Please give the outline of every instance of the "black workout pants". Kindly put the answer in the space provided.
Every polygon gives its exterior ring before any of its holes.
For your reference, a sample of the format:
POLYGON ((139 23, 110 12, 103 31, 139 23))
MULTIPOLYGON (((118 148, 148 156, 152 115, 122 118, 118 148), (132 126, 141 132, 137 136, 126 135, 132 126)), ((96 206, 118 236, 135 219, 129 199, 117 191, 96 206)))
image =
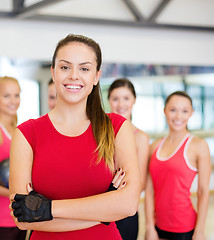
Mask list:
POLYGON ((117 227, 120 233, 123 240, 137 240, 138 230, 138 214, 137 212, 134 216, 130 217, 128 217, 124 219, 117 221, 116 222, 117 227))
POLYGON ((164 231, 155 226, 157 232, 160 239, 175 240, 192 240, 192 235, 193 237, 194 230, 190 231, 191 232, 180 233, 176 233, 172 232, 164 231))
POLYGON ((20 230, 16 227, 0 227, 0 239, 5 240, 25 240, 26 232, 27 231, 21 230, 20 230))

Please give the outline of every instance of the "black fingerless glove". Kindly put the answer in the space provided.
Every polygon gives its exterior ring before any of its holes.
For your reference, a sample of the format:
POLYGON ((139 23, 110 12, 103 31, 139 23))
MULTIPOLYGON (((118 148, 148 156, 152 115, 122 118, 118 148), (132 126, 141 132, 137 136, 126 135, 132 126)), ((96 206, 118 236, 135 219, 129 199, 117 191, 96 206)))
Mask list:
POLYGON ((15 201, 12 204, 12 208, 14 209, 13 213, 16 218, 17 216, 18 222, 29 222, 27 223, 35 222, 39 222, 51 220, 53 219, 53 217, 51 213, 51 203, 52 201, 46 198, 42 195, 35 192, 36 191, 31 191, 28 195, 20 194, 16 194, 14 198, 15 201))
MULTIPOLYGON (((108 190, 107 191, 107 192, 116 190, 118 189, 114 187, 112 182, 109 186, 108 190)), ((100 222, 105 225, 109 225, 111 223, 109 222, 100 222)))

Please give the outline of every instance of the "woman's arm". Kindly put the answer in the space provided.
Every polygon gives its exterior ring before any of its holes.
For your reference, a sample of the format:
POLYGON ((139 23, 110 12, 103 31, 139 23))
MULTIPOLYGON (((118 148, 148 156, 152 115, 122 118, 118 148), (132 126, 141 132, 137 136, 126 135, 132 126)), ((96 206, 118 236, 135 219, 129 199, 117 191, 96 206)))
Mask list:
POLYGON ((145 190, 146 181, 148 169, 149 151, 149 138, 148 134, 145 133, 141 131, 140 131, 135 134, 137 149, 137 155, 139 163, 140 173, 141 187, 141 191, 145 190))
POLYGON ((154 193, 152 180, 150 174, 148 174, 146 185, 145 198, 145 209, 146 225, 146 229, 145 240, 159 240, 159 238, 155 228, 155 212, 154 205, 155 207, 154 198, 154 193))
POLYGON ((88 221, 78 220, 66 219, 58 218, 54 218, 54 219, 50 221, 40 222, 30 223, 22 222, 18 222, 15 217, 15 222, 18 228, 22 230, 32 230, 50 232, 62 232, 78 230, 84 229, 95 226, 95 225, 102 224, 99 222, 88 221))
MULTIPOLYGON (((157 232, 155 228, 155 209, 154 190, 151 176, 148 172, 147 183, 146 181, 145 200, 145 205, 146 229, 145 240, 159 240, 159 238, 157 232)), ((149 147, 149 159, 150 159, 158 144, 160 140, 155 140, 149 147)))
MULTIPOLYGON (((27 194, 27 186, 31 181, 31 175, 33 159, 33 153, 32 149, 27 141, 20 131, 20 130, 16 129, 14 133, 13 138, 11 143, 10 166, 10 173, 9 184, 10 194, 20 193, 23 194, 27 194)), ((97 222, 66 219, 54 218, 53 220, 44 222, 30 223, 17 222, 16 217, 14 220, 19 228, 23 230, 30 229, 28 230, 52 231, 56 232, 58 231, 62 232, 65 231, 69 231, 82 229, 94 226, 101 223, 97 222)))
POLYGON ((128 121, 125 121, 121 127, 117 135, 115 142, 115 163, 117 168, 122 168, 126 174, 124 178, 126 184, 125 188, 117 191, 109 192, 97 195, 79 199, 65 200, 54 200, 53 202, 52 213, 54 217, 74 219, 78 219, 98 221, 106 222, 118 220, 135 214, 136 210, 137 210, 140 196, 140 178, 139 167, 137 159, 136 146, 133 131, 131 125, 128 121))
POLYGON ((196 142, 195 147, 195 152, 197 152, 197 156, 198 178, 198 190, 197 194, 198 198, 197 207, 197 220, 193 237, 193 240, 205 240, 204 231, 205 225, 208 206, 209 196, 209 182, 211 171, 211 165, 210 154, 208 146, 205 140, 201 139, 196 139, 195 142, 196 142))
POLYGON ((0 196, 9 197, 9 189, 5 187, 1 186, 0 187, 0 196))
MULTIPOLYGON (((18 222, 16 218, 14 216, 12 211, 11 214, 11 215, 19 228, 23 230, 35 230, 53 232, 62 232, 74 230, 79 230, 91 227, 100 224, 100 222, 96 222, 79 220, 65 219, 59 218, 55 218, 51 221, 45 222, 45 224, 40 223, 42 222, 33 223, 29 224, 29 223, 22 222, 18 222)), ((122 170, 118 170, 120 171, 116 171, 116 173, 113 179, 108 191, 114 191, 112 190, 122 189, 127 184, 123 182, 124 175, 126 174, 122 174, 122 170)), ((30 186, 30 184, 28 184, 27 188, 27 192, 29 193, 33 190, 30 186)), ((12 194, 10 197, 12 200, 14 197, 12 194)), ((10 209, 12 210, 12 208, 10 203, 10 209)))
MULTIPOLYGON (((126 187, 120 190, 85 198, 68 200, 54 200, 52 203, 52 209, 53 217, 65 219, 65 218, 72 219, 80 219, 98 222, 103 221, 112 221, 123 218, 130 215, 133 215, 137 210, 140 193, 139 174, 139 170, 136 153, 136 147, 131 125, 126 121, 121 128, 118 133, 116 140, 115 162, 118 168, 122 168, 126 173, 125 177, 126 187)), ((13 160, 11 171, 14 172, 14 176, 10 178, 11 193, 26 193, 25 187, 28 182, 31 182, 31 177, 32 159, 33 155, 32 150, 27 142, 19 130, 17 130, 13 140, 11 156, 13 160), (30 173, 23 177, 18 170, 20 165, 25 168, 22 171, 30 173), (23 187, 18 187, 17 183, 14 179, 19 179, 18 183, 23 187), (16 185, 16 189, 12 187, 16 185), (17 162, 14 161, 18 158, 17 162)))

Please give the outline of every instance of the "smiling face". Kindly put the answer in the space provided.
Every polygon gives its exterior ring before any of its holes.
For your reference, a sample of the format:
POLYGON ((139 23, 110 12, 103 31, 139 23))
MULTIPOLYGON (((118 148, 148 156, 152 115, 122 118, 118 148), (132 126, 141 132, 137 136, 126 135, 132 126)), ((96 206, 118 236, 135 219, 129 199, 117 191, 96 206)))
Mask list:
POLYGON ((170 98, 165 107, 164 111, 168 125, 170 130, 177 131, 186 130, 188 121, 191 116, 193 112, 192 106, 190 100, 187 98, 183 96, 179 96, 175 95, 170 98))
POLYGON ((119 114, 126 118, 126 119, 131 120, 131 115, 132 109, 136 99, 129 88, 124 86, 125 87, 119 87, 112 90, 109 97, 109 102, 111 109, 112 112, 119 114))
POLYGON ((19 107, 20 103, 20 88, 18 84, 15 81, 9 80, 5 81, 0 82, 0 115, 5 115, 12 116, 16 115, 18 107, 19 107))
POLYGON ((62 100, 69 103, 74 103, 84 100, 86 103, 88 95, 92 92, 93 86, 97 84, 99 80, 101 72, 97 70, 97 65, 96 56, 93 50, 85 44, 76 42, 71 42, 64 46, 59 49, 55 60, 55 64, 54 68, 51 68, 52 73, 52 77, 55 83, 57 94, 57 99, 62 100))

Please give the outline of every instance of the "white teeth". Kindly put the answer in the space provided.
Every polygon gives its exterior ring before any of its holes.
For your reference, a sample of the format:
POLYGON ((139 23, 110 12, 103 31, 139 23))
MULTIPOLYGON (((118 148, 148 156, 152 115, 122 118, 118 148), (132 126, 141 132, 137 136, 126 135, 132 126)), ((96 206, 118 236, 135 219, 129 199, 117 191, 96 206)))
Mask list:
POLYGON ((14 106, 9 106, 10 109, 16 109, 18 107, 14 106))
POLYGON ((65 87, 69 89, 80 89, 81 87, 82 86, 72 85, 66 85, 65 87))
POLYGON ((177 125, 179 125, 183 123, 179 121, 178 121, 173 122, 177 125))
POLYGON ((127 111, 124 109, 118 109, 117 112, 119 113, 123 113, 127 111))

